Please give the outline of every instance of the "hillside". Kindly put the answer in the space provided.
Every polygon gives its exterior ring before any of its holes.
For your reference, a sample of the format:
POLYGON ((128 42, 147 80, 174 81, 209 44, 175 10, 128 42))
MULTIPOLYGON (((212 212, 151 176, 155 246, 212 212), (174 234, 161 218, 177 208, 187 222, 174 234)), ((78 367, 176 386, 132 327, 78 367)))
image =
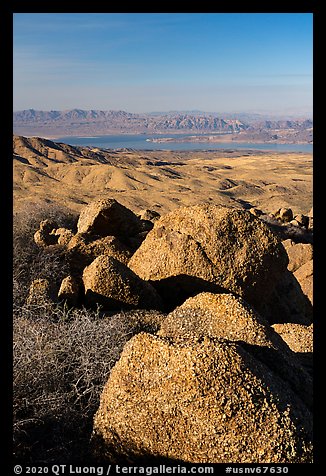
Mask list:
POLYGON ((290 131, 290 141, 312 142, 312 120, 302 120, 260 121, 246 123, 236 118, 219 117, 214 113, 177 113, 137 114, 121 111, 82 110, 77 109, 62 111, 37 111, 33 109, 14 112, 13 117, 13 125, 14 133, 27 136, 36 135, 51 137, 62 137, 70 135, 79 135, 84 136, 93 135, 118 134, 128 133, 133 134, 143 133, 148 134, 163 134, 168 132, 179 133, 194 133, 198 134, 211 133, 221 134, 223 138, 231 136, 237 138, 244 135, 246 140, 255 141, 270 141, 285 138, 290 131))
POLYGON ((27 203, 57 202, 79 212, 82 205, 94 199, 109 197, 118 199, 121 203, 135 211, 147 208, 153 209, 161 213, 170 211, 181 205, 190 205, 207 202, 236 206, 240 208, 251 205, 259 207, 268 212, 272 212, 281 207, 288 205, 296 212, 305 213, 309 211, 312 205, 312 155, 301 153, 277 153, 253 151, 149 151, 137 151, 131 150, 113 151, 96 148, 76 147, 41 138, 14 136, 13 144, 14 196, 15 209, 27 203))

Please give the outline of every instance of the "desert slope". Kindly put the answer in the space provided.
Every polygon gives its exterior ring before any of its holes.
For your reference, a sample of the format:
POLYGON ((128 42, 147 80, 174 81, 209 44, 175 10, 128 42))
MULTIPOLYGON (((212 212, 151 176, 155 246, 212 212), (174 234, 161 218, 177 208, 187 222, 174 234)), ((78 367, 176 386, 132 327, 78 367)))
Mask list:
POLYGON ((13 148, 14 204, 16 210, 26 203, 35 204, 39 202, 58 203, 78 212, 84 204, 98 198, 111 197, 135 211, 146 208, 150 208, 165 213, 183 205, 190 205, 207 202, 238 207, 253 206, 260 208, 266 212, 272 212, 283 206, 290 206, 295 213, 307 213, 312 205, 312 153, 289 153, 249 151, 145 151, 125 150, 117 151, 83 147, 77 147, 55 142, 42 138, 14 136, 13 148))

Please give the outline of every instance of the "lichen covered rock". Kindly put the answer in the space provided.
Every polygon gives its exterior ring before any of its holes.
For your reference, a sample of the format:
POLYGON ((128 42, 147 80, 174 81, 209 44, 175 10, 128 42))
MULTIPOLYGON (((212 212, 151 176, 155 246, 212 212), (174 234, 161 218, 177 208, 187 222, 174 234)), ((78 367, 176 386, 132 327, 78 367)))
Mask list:
POLYGON ((147 309, 160 309, 162 305, 160 297, 152 286, 140 278, 126 266, 115 258, 105 255, 101 255, 85 268, 83 274, 83 282, 85 290, 85 296, 88 303, 100 303, 104 308, 113 310, 120 309, 142 308, 147 309))
POLYGON ((272 372, 240 345, 223 340, 210 338, 175 340, 141 333, 131 339, 125 346, 120 359, 113 369, 101 396, 100 406, 95 416, 92 442, 95 452, 101 459, 129 461, 142 458, 146 461, 150 457, 158 458, 162 457, 192 463, 267 463, 311 462, 311 414, 289 385, 272 372))
POLYGON ((227 290, 239 295, 252 304, 259 304, 270 295, 276 282, 287 267, 288 259, 285 251, 279 240, 263 222, 246 211, 205 204, 180 208, 166 215, 158 220, 130 261, 128 266, 143 279, 153 281, 163 293, 165 285, 168 289, 167 294, 179 287, 178 294, 184 298, 202 291, 215 291, 227 290))

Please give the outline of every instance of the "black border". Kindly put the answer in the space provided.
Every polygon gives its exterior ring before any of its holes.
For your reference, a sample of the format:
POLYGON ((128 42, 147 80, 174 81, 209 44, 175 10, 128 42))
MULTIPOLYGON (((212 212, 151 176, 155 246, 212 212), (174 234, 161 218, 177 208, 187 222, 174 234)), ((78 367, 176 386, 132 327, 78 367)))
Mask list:
MULTIPOLYGON (((313 176, 314 188, 315 235, 314 240, 315 257, 314 262, 314 382, 314 420, 315 462, 309 465, 303 464, 273 465, 275 466, 289 466, 289 474, 297 475, 300 470, 305 469, 311 474, 319 474, 323 461, 322 430, 320 418, 321 402, 323 396, 322 381, 320 373, 322 359, 320 352, 323 344, 322 333, 323 317, 319 297, 321 293, 321 239, 320 220, 323 203, 320 199, 323 176, 322 171, 323 156, 319 139, 322 125, 318 120, 321 99, 317 92, 318 88, 318 79, 324 75, 317 72, 321 59, 322 50, 320 35, 323 27, 320 9, 320 2, 310 0, 287 1, 275 0, 269 4, 265 4, 261 1, 235 2, 222 2, 212 8, 191 10, 188 2, 184 8, 180 4, 171 6, 166 2, 156 9, 141 6, 136 10, 125 5, 126 9, 94 0, 90 3, 50 1, 44 2, 43 1, 14 1, 9 5, 1 4, 1 43, 4 53, 2 57, 2 82, 7 83, 4 88, 4 96, 2 130, 2 178, 1 197, 2 211, 6 221, 5 245, 4 250, 6 269, 2 271, 3 278, 1 288, 3 292, 2 300, 6 305, 6 310, 1 317, 3 330, 0 334, 3 340, 0 346, 2 368, 4 379, 3 387, 5 396, 5 403, 1 406, 6 425, 0 425, 4 434, 2 440, 2 470, 4 474, 13 475, 12 454, 12 303, 12 215, 13 207, 12 139, 13 130, 12 125, 13 71, 12 61, 13 51, 13 30, 12 21, 14 13, 173 13, 312 13, 314 22, 314 101, 313 105, 314 129, 314 172, 313 176)), ((228 464, 209 464, 200 466, 214 466, 214 474, 225 474, 225 467, 255 467, 260 465, 239 464, 232 463, 228 464)), ((268 464, 259 466, 274 466, 268 464)))

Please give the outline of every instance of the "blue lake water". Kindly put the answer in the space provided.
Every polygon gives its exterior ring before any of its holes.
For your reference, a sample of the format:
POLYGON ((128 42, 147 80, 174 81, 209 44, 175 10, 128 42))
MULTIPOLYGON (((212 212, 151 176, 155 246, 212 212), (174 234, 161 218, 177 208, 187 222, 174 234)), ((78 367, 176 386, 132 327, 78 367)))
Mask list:
MULTIPOLYGON (((93 137, 86 137, 70 136, 56 139, 56 141, 72 145, 87 146, 109 149, 116 149, 127 148, 139 150, 200 150, 216 150, 220 149, 237 150, 266 150, 284 152, 313 152, 313 144, 277 144, 255 143, 233 142, 207 143, 190 142, 178 143, 173 142, 159 143, 147 141, 145 139, 173 137, 173 135, 162 136, 121 134, 122 135, 109 135, 93 137)), ((178 135, 174 137, 186 137, 178 135)))

